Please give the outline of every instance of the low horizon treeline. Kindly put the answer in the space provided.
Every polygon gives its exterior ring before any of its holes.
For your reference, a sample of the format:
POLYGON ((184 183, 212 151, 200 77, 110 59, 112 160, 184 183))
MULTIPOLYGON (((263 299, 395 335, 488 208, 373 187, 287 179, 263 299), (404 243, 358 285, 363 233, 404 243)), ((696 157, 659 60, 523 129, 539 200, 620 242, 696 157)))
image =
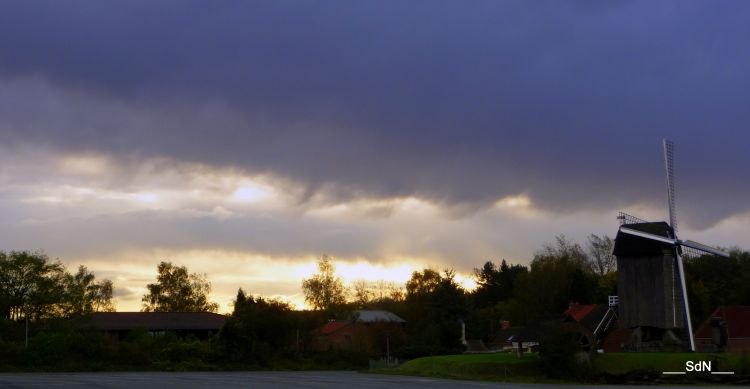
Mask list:
MULTIPOLYGON (((559 321, 571 303, 590 304, 608 304, 608 296, 617 295, 618 276, 615 258, 613 254, 614 242, 610 237, 590 234, 584 247, 569 240, 564 235, 557 236, 553 243, 542 245, 528 265, 510 264, 505 260, 498 262, 488 261, 473 271, 477 287, 470 291, 464 289, 455 279, 455 273, 451 268, 440 271, 428 268, 414 272, 402 289, 391 285, 358 283, 347 293, 342 280, 334 275, 335 268, 330 257, 323 255, 318 262, 318 273, 303 281, 302 286, 307 303, 315 310, 321 312, 328 319, 345 319, 353 309, 384 309, 397 314, 406 320, 409 345, 418 355, 459 350, 460 327, 455 323, 465 323, 467 338, 492 341, 499 330, 501 321, 507 321, 516 326, 537 326, 543 323, 559 321), (441 350, 429 350, 434 344, 441 350)), ((750 305, 750 252, 736 248, 731 250, 729 260, 709 255, 684 259, 692 319, 696 328, 707 319, 716 307, 724 305, 750 305)))
MULTIPOLYGON (((341 278, 335 276, 333 258, 325 254, 318 258, 318 273, 302 281, 301 286, 309 309, 324 312, 330 319, 347 310, 389 305, 405 301, 407 297, 433 289, 444 278, 458 287, 469 297, 473 309, 497 308, 507 319, 521 323, 550 316, 544 314, 564 310, 569 303, 606 303, 608 295, 616 295, 617 279, 616 261, 613 253, 614 241, 609 237, 590 234, 584 247, 562 235, 556 236, 554 243, 542 245, 528 265, 510 264, 504 259, 499 262, 488 261, 472 271, 476 289, 466 291, 455 280, 455 272, 451 267, 440 271, 433 267, 414 271, 405 284, 390 281, 355 279, 347 287, 341 278)), ((41 251, 0 251, 0 317, 15 320, 25 319, 25 309, 32 321, 55 317, 68 317, 94 312, 117 310, 112 302, 114 286, 111 280, 97 281, 95 275, 84 266, 79 266, 73 274, 58 260, 51 260, 41 251)), ((735 247, 729 260, 707 256, 686 259, 685 263, 690 296, 696 316, 708 314, 717 305, 725 305, 733 301, 746 304, 750 303, 750 276, 743 265, 748 252, 735 247)), ((186 267, 163 261, 157 265, 156 282, 146 285, 147 293, 142 296, 142 311, 218 311, 219 305, 210 300, 211 285, 206 274, 190 273, 186 267)), ((288 305, 285 300, 265 298, 288 305)))
MULTIPOLYGON (((467 338, 492 341, 500 330, 500 321, 508 321, 515 326, 532 326, 558 322, 571 302, 607 304, 607 296, 617 294, 617 271, 610 237, 590 235, 584 247, 559 235, 553 243, 544 245, 527 265, 488 261, 473 270, 476 289, 466 290, 456 280, 456 271, 427 268, 415 271, 403 286, 394 283, 355 281, 348 289, 341 278, 336 276, 332 258, 323 254, 318 260, 318 272, 300 282, 306 301, 312 309, 299 311, 286 302, 249 293, 247 289, 239 288, 225 327, 212 339, 149 338, 137 331, 125 339, 117 340, 95 331, 72 325, 70 319, 98 311, 111 310, 112 283, 108 280, 98 281, 84 266, 71 274, 59 263, 40 253, 0 252, 0 347, 9 350, 5 358, 0 351, 0 363, 17 360, 54 365, 70 358, 84 360, 88 358, 129 366, 140 357, 148 360, 146 367, 158 369, 191 357, 190 366, 226 366, 234 364, 271 367, 290 366, 359 366, 369 358, 382 357, 388 350, 391 356, 405 358, 462 352, 461 323, 465 325, 467 338), (384 339, 376 333, 363 337, 353 350, 321 350, 314 347, 316 330, 331 320, 349 320, 356 309, 380 309, 392 312, 408 321, 403 331, 384 339), (29 349, 23 350, 25 306, 31 323, 29 349)), ((694 324, 698 327, 718 305, 750 305, 750 252, 734 248, 729 259, 708 256, 684 259, 694 324)), ((211 286, 206 274, 190 273, 186 267, 160 262, 155 282, 147 285, 148 293, 143 296, 143 311, 217 311, 217 305, 209 300, 211 286)))
MULTIPOLYGON (((102 311, 116 311, 113 299, 114 283, 107 279, 97 282, 95 274, 82 265, 78 267, 76 273, 70 273, 60 260, 51 260, 43 251, 0 251, 0 316, 16 320, 24 318, 24 306, 28 309, 31 319, 35 320, 47 317, 63 317, 102 311)), ((217 312, 219 304, 209 301, 211 285, 206 274, 190 273, 186 266, 179 266, 163 260, 157 266, 156 282, 145 285, 148 293, 142 296, 142 311, 204 311, 217 312)), ((332 270, 327 279, 317 279, 303 280, 302 291, 317 287, 323 287, 330 297, 337 298, 336 304, 351 303, 366 304, 386 298, 398 300, 404 299, 407 285, 383 280, 369 281, 362 279, 353 280, 349 288, 340 282, 334 284, 332 270), (335 285, 339 290, 328 291, 335 285)), ((605 254, 613 241, 607 237, 601 238, 592 234, 589 238, 588 250, 585 254, 577 244, 570 244, 563 236, 557 237, 565 245, 579 251, 581 256, 588 256, 591 268, 603 275, 615 267, 613 256, 605 254)), ((318 264, 334 269, 333 259, 324 253, 319 259, 318 264)), ((320 309, 321 304, 328 305, 332 302, 311 300, 307 295, 305 300, 313 310, 320 309)), ((437 272, 431 266, 423 271, 437 272)), ((477 283, 494 281, 478 279, 477 283)), ((322 274, 327 274, 327 269, 320 269, 322 274)), ((479 276, 475 268, 475 278, 479 276)))
POLYGON ((405 342, 395 353, 405 357, 450 353, 463 351, 460 322, 465 324, 467 338, 491 341, 499 330, 501 321, 509 321, 515 325, 532 325, 558 319, 571 302, 587 303, 607 303, 607 296, 615 294, 617 281, 616 262, 612 255, 613 239, 590 234, 586 247, 570 241, 561 235, 557 237, 554 243, 545 245, 537 252, 529 265, 512 264, 502 259, 498 264, 489 260, 472 272, 477 288, 467 291, 456 280, 456 272, 451 269, 438 270, 430 268, 414 271, 402 289, 391 285, 358 283, 347 293, 342 279, 335 276, 335 269, 330 257, 323 255, 318 261, 318 273, 301 282, 306 302, 328 320, 345 319, 350 311, 357 309, 381 309, 393 312, 407 321, 405 342))

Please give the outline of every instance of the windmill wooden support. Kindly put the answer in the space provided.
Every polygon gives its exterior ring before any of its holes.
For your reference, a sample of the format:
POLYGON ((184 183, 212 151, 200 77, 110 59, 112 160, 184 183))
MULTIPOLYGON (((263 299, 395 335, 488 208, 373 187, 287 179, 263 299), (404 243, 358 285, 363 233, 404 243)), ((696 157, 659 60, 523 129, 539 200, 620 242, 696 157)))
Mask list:
POLYGON ((614 254, 617 258, 618 274, 619 317, 621 327, 630 328, 653 328, 665 330, 675 330, 684 329, 689 350, 695 351, 695 345, 682 258, 683 250, 688 249, 707 254, 728 258, 729 254, 707 245, 688 240, 683 241, 677 238, 673 159, 674 151, 672 143, 665 139, 663 143, 667 183, 669 218, 670 222, 647 222, 623 213, 618 218, 621 222, 615 242, 614 254))
POLYGON ((667 238, 667 234, 670 229, 667 223, 663 222, 652 223, 624 224, 617 235, 614 252, 617 259, 618 273, 618 291, 619 301, 618 312, 621 326, 626 328, 645 327, 652 327, 664 329, 684 328, 684 314, 681 309, 682 294, 678 284, 673 247, 667 243, 624 232, 623 230, 649 234, 667 238))

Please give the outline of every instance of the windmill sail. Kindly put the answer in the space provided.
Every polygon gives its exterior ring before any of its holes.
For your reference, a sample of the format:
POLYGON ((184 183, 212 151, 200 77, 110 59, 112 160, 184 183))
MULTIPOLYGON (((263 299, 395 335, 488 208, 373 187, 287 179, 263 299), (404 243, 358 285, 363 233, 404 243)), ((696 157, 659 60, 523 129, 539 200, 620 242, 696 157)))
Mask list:
MULTIPOLYGON (((672 230, 672 236, 677 241, 677 228, 676 217, 675 194, 674 169, 673 163, 674 157, 674 147, 672 142, 663 138, 663 146, 667 183, 668 204, 670 223, 672 230)), ((684 268, 680 252, 675 244, 674 250, 675 262, 677 266, 677 276, 680 283, 686 328, 688 332, 689 345, 691 350, 695 352, 695 346, 688 299, 684 268)))
POLYGON ((686 247, 706 253, 729 259, 729 254, 723 251, 704 244, 689 240, 682 241, 682 240, 670 238, 633 229, 621 226, 620 231, 627 234, 637 236, 643 238, 657 241, 668 244, 686 247))
POLYGON ((663 143, 664 159, 667 178, 668 207, 670 224, 674 232, 675 238, 676 236, 677 227, 676 218, 675 197, 674 170, 673 164, 674 156, 674 148, 673 143, 669 140, 663 138, 663 143))
POLYGON ((665 243, 673 245, 677 244, 677 240, 670 238, 658 235, 636 230, 624 227, 621 227, 620 230, 621 232, 632 235, 665 243))
POLYGON ((729 254, 721 250, 719 250, 704 244, 689 240, 681 241, 680 242, 681 245, 687 247, 711 254, 721 257, 725 258, 729 258, 730 256, 729 254))

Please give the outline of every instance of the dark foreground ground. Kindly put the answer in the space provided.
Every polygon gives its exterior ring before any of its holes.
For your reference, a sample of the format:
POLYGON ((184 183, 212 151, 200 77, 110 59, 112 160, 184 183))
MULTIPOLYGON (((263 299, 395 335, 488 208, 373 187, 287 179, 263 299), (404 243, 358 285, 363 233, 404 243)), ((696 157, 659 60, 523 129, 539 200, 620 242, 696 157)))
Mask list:
MULTIPOLYGON (((515 389, 530 388, 545 388, 558 387, 560 385, 500 383, 452 380, 416 377, 358 373, 354 372, 327 371, 323 372, 186 372, 182 373, 166 372, 89 373, 0 373, 0 388, 78 388, 82 387, 115 388, 210 388, 214 389, 243 387, 264 388, 296 387, 305 388, 386 388, 390 389, 406 387, 417 388, 511 388, 515 389)), ((625 388, 628 386, 597 386, 595 388, 625 388)))

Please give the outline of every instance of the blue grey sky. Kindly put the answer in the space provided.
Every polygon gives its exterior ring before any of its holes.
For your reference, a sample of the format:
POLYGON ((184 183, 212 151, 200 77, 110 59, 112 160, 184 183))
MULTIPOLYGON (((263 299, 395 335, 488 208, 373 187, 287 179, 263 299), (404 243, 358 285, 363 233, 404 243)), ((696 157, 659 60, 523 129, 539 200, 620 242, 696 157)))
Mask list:
POLYGON ((155 1, 2 1, 0 7, 0 210, 6 215, 0 223, 0 249, 41 248, 72 263, 84 259, 101 268, 108 261, 155 257, 154 250, 172 251, 176 262, 184 250, 225 250, 293 261, 327 252, 339 257, 381 264, 400 257, 467 270, 487 259, 508 257, 517 262, 528 261, 535 249, 561 232, 580 240, 589 232, 614 235, 618 209, 664 220, 666 195, 660 141, 664 136, 676 142, 679 227, 715 244, 745 246, 750 227, 748 130, 750 93, 750 3, 739 1, 692 1, 155 1))

